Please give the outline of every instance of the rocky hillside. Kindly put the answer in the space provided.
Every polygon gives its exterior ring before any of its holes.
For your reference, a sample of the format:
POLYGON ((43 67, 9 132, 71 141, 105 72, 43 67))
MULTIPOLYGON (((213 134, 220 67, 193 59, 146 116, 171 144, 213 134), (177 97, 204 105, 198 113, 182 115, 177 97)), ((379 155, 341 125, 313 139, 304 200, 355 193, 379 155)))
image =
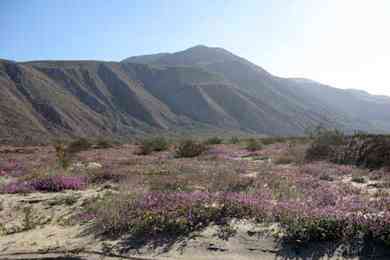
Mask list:
POLYGON ((38 61, 19 63, 0 59, 0 86, 2 93, 0 97, 0 139, 22 139, 65 136, 119 136, 123 137, 156 132, 175 132, 196 131, 201 129, 211 132, 241 132, 274 135, 293 135, 302 134, 307 127, 321 124, 325 126, 336 127, 351 131, 357 129, 373 132, 384 132, 390 130, 390 100, 385 97, 377 97, 350 90, 342 90, 323 85, 309 80, 280 78, 272 75, 254 64, 223 49, 198 46, 180 52, 132 57, 119 62, 85 61, 38 61))

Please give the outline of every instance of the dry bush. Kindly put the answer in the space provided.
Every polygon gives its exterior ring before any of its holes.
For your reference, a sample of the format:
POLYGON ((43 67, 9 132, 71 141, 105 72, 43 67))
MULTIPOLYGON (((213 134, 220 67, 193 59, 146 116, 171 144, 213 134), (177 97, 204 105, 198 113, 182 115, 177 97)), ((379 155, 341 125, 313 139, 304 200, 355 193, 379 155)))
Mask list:
POLYGON ((210 192, 246 192, 254 189, 254 179, 246 177, 240 176, 239 172, 235 169, 230 170, 216 171, 209 176, 209 181, 206 186, 206 189, 210 192))
POLYGON ((262 142, 254 138, 251 138, 247 140, 247 142, 246 149, 253 152, 256 151, 261 150, 263 147, 262 142))
POLYGON ((90 143, 87 139, 83 138, 79 138, 79 139, 73 141, 68 144, 62 141, 56 141, 54 144, 55 151, 56 153, 56 157, 59 164, 63 169, 67 169, 70 165, 72 160, 73 160, 77 153, 90 149, 92 147, 92 143, 90 143))
POLYGON ((302 165, 305 161, 307 146, 306 144, 289 144, 288 148, 281 154, 275 157, 274 162, 276 164, 289 164, 293 163, 295 164, 302 165))
POLYGON ((89 183, 94 184, 102 184, 107 182, 111 182, 118 183, 122 181, 127 178, 127 174, 119 171, 120 172, 116 171, 114 173, 113 169, 110 169, 106 167, 101 169, 95 169, 87 170, 82 174, 85 175, 88 179, 89 183))
POLYGON ((189 139, 190 140, 185 140, 181 142, 180 143, 176 149, 175 154, 176 158, 188 158, 195 157, 200 155, 207 150, 207 146, 206 145, 196 141, 189 139))

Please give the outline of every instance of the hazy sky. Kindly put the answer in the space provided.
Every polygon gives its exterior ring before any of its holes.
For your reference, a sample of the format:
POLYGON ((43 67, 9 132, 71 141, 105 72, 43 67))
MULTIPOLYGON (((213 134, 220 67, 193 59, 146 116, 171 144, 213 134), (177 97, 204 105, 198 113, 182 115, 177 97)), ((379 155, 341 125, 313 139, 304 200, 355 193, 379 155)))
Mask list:
POLYGON ((171 52, 181 50, 199 44, 222 47, 250 60, 276 75, 286 77, 305 77, 342 88, 355 88, 364 89, 372 93, 390 95, 390 44, 390 0, 252 0, 176 0, 117 0, 0 0, 0 58, 22 61, 40 59, 79 59, 120 60, 129 56, 159 52, 171 52))

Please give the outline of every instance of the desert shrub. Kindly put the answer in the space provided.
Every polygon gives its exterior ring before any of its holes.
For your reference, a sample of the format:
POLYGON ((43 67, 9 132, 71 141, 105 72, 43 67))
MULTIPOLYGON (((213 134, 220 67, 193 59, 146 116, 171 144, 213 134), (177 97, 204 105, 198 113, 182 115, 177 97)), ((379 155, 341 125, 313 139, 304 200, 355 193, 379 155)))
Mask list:
POLYGON ((217 235, 219 239, 226 240, 226 242, 230 238, 236 235, 237 234, 237 230, 236 229, 232 227, 227 223, 228 224, 223 225, 219 227, 217 235))
POLYGON ((200 155, 207 150, 207 146, 206 145, 196 141, 189 139, 181 142, 180 143, 177 147, 175 152, 175 156, 178 158, 186 158, 195 157, 200 155))
MULTIPOLYGON (((121 193, 112 194, 99 198, 84 206, 85 215, 98 232, 109 235, 119 236, 125 233, 130 235, 134 239, 146 239, 154 238, 159 235, 170 236, 186 235, 193 231, 201 229, 212 223, 219 225, 224 225, 233 218, 242 219, 252 219, 260 222, 269 221, 280 223, 280 233, 285 239, 297 242, 326 241, 350 241, 355 238, 377 240, 390 242, 390 220, 389 216, 387 198, 383 196, 382 200, 372 200, 350 196, 345 196, 345 191, 322 183, 319 189, 312 187, 312 191, 306 194, 298 200, 294 200, 290 197, 282 196, 280 200, 276 200, 271 191, 263 185, 261 190, 249 193, 233 192, 208 192, 204 191, 192 192, 143 192, 136 194, 121 193)), ((279 183, 277 188, 285 188, 284 184, 279 183)))
POLYGON ((223 143, 223 139, 222 139, 218 137, 210 137, 212 138, 207 138, 209 139, 205 140, 205 144, 208 145, 214 145, 221 144, 223 143))
POLYGON ((305 159, 305 155, 307 147, 306 145, 302 144, 289 144, 289 146, 283 153, 279 155, 274 159, 274 163, 277 164, 289 164, 293 163, 298 164, 300 165, 304 163, 305 159))
POLYGON ((234 136, 232 137, 231 138, 229 142, 232 144, 238 144, 240 141, 238 137, 234 136))
POLYGON ((350 164, 355 165, 361 167, 372 169, 376 169, 385 168, 390 166, 390 137, 382 135, 366 135, 358 134, 353 136, 346 139, 346 144, 338 148, 337 152, 333 159, 334 162, 344 164, 350 164))
POLYGON ((309 161, 322 160, 332 159, 335 155, 336 151, 336 147, 343 145, 345 142, 345 138, 343 133, 336 129, 332 130, 323 129, 317 131, 315 136, 313 136, 313 140, 309 148, 306 150, 305 159, 309 161))
POLYGON ((269 145, 277 143, 281 143, 285 142, 285 138, 279 137, 269 137, 265 138, 262 138, 261 141, 264 145, 269 145))
POLYGON ((80 190, 85 188, 87 184, 85 177, 77 176, 48 176, 48 177, 36 179, 35 180, 25 181, 21 180, 9 183, 5 185, 0 189, 0 193, 23 193, 38 192, 36 191, 43 192, 57 192, 65 190, 80 190))
POLYGON ((91 148, 93 144, 85 138, 79 138, 71 142, 67 145, 67 151, 70 153, 76 153, 87 150, 91 148))
POLYGON ((225 219, 237 217, 252 217, 255 213, 255 202, 259 202, 260 206, 262 200, 260 195, 256 196, 243 195, 236 193, 229 193, 223 194, 219 193, 197 192, 174 192, 168 193, 152 192, 149 193, 133 195, 125 194, 112 196, 108 196, 88 207, 88 213, 96 216, 95 223, 96 229, 106 234, 118 236, 124 233, 129 233, 133 236, 143 237, 143 239, 153 237, 157 235, 174 236, 185 235, 192 231, 200 229, 212 223, 226 223, 225 219), (110 207, 110 211, 106 210, 110 207))
POLYGON ((245 192, 253 188, 254 183, 254 179, 252 178, 238 178, 237 181, 229 183, 225 188, 224 188, 226 192, 245 192))
POLYGON ((293 218, 289 217, 282 219, 281 223, 284 228, 285 235, 285 239, 293 241, 307 242, 320 241, 337 241, 341 239, 343 234, 344 224, 342 221, 338 221, 330 217, 328 218, 315 218, 301 217, 293 218))
POLYGON ((8 194, 6 193, 12 194, 17 193, 24 194, 29 193, 34 191, 32 187, 29 183, 30 182, 20 181, 15 181, 2 185, 0 188, 0 194, 8 194))
POLYGON ((319 129, 313 137, 313 140, 306 152, 305 159, 310 161, 319 160, 328 160, 334 162, 334 163, 354 165, 370 169, 378 169, 388 167, 390 166, 390 137, 383 135, 372 135, 357 133, 352 136, 346 136, 341 132, 337 130, 333 130, 319 129))
POLYGON ((66 143, 62 141, 55 141, 54 146, 56 154, 57 161, 59 164, 63 169, 67 169, 69 167, 72 160, 75 156, 78 153, 82 151, 90 149, 92 147, 92 143, 90 143, 87 139, 83 138, 79 138, 79 139, 73 141, 68 144, 64 144, 66 143))
POLYGON ((32 186, 34 190, 38 191, 51 192, 57 192, 65 190, 80 190, 85 188, 86 186, 86 179, 85 177, 77 176, 51 176, 46 178, 34 180, 30 182, 31 187, 32 186))
POLYGON ((114 171, 106 169, 95 169, 97 170, 93 170, 87 171, 86 176, 88 178, 88 182, 90 183, 97 184, 101 184, 107 182, 112 182, 117 183, 121 181, 127 177, 122 173, 115 173, 114 171))
POLYGON ((262 143, 258 140, 254 138, 251 138, 247 140, 247 142, 246 149, 250 151, 257 151, 262 149, 262 143))
POLYGON ((153 176, 149 178, 147 182, 149 187, 149 191, 156 192, 176 192, 189 191, 189 187, 188 189, 189 184, 187 179, 180 179, 176 177, 178 176, 166 176, 162 179, 161 176, 153 176))
POLYGON ((71 160, 72 159, 70 154, 67 151, 66 146, 65 144, 61 142, 58 142, 54 144, 54 145, 56 156, 57 161, 60 166, 64 169, 66 169, 70 166, 71 160))
POLYGON ((54 200, 49 200, 47 203, 48 205, 53 206, 65 205, 68 206, 74 205, 80 198, 80 195, 71 195, 69 196, 59 196, 54 198, 54 200))
POLYGON ((112 148, 114 146, 113 143, 107 140, 103 139, 98 139, 96 142, 96 144, 92 146, 96 149, 105 149, 112 148))
POLYGON ((278 200, 288 200, 295 199, 299 198, 303 196, 302 192, 289 180, 285 178, 279 176, 275 176, 271 178, 270 178, 267 184, 272 192, 273 199, 274 198, 278 200))
POLYGON ((154 137, 156 138, 151 138, 142 140, 140 146, 140 150, 139 154, 143 155, 147 155, 152 153, 153 152, 163 151, 168 149, 169 145, 168 141, 163 137, 154 137))
POLYGON ((33 220, 32 207, 33 206, 28 206, 23 208, 23 217, 22 224, 23 228, 22 229, 26 231, 35 228, 36 225, 33 220))
POLYGON ((330 182, 334 181, 334 178, 331 176, 327 174, 324 174, 320 175, 319 179, 324 181, 328 181, 330 182))
POLYGON ((373 181, 377 181, 387 177, 389 176, 388 172, 387 172, 383 169, 379 169, 381 170, 375 170, 370 172, 369 175, 369 180, 373 181))
POLYGON ((282 156, 278 156, 274 161, 275 164, 282 164, 280 165, 286 164, 290 164, 294 162, 294 158, 292 156, 286 155, 280 155, 282 156))
POLYGON ((367 182, 365 178, 362 176, 353 176, 351 180, 353 182, 362 184, 367 182))
POLYGON ((189 191, 190 174, 184 174, 175 169, 168 169, 170 170, 162 169, 156 169, 158 168, 150 170, 152 171, 147 171, 143 173, 144 180, 144 184, 147 184, 147 190, 154 192, 176 192, 189 191))
POLYGON ((326 145, 343 145, 345 142, 345 135, 340 130, 336 129, 320 129, 322 130, 318 130, 314 136, 314 142, 326 145))

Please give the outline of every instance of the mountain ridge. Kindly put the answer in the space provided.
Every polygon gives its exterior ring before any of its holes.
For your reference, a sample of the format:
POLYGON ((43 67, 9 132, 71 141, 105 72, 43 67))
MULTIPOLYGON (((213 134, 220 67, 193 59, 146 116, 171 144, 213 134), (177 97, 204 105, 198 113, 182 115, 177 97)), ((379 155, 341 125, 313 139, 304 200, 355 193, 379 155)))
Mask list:
POLYGON ((375 132, 386 132, 390 130, 390 114, 390 103, 386 98, 333 88, 311 80, 304 81, 274 76, 260 67, 222 48, 199 45, 180 52, 134 56, 118 62, 89 60, 73 61, 39 61, 17 62, 0 60, 0 87, 5 94, 0 99, 0 139, 23 138, 33 136, 122 136, 120 137, 162 132, 180 132, 200 128, 212 131, 251 133, 270 135, 301 135, 306 128, 321 124, 328 127, 336 127, 347 131, 360 130, 375 132), (365 107, 364 111, 358 107, 365 107))

